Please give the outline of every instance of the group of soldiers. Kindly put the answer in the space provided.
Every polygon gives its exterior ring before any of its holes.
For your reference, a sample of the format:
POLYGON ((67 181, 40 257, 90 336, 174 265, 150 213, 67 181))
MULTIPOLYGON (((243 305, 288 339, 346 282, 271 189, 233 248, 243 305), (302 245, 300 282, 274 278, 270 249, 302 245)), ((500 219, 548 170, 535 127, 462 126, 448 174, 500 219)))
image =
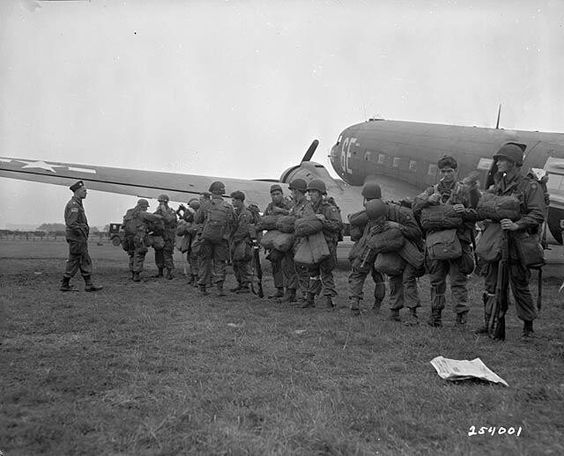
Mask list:
MULTIPOLYGON (((189 281, 205 296, 215 287, 218 296, 225 296, 224 286, 227 264, 231 262, 238 285, 230 291, 239 294, 250 293, 253 278, 251 270, 252 250, 261 239, 261 218, 269 216, 291 217, 320 223, 320 229, 328 251, 318 262, 297 262, 296 255, 308 238, 295 234, 291 247, 280 250, 268 247, 266 257, 271 263, 275 290, 268 298, 309 308, 319 305, 333 309, 337 293, 333 273, 337 261, 336 250, 344 229, 340 210, 327 192, 325 183, 318 178, 308 182, 299 178, 289 183, 290 198, 284 196, 281 185, 275 184, 270 187, 271 201, 260 216, 257 206, 246 207, 244 192, 231 192, 231 204, 224 199, 225 187, 221 181, 212 182, 208 192, 191 200, 176 211, 169 207, 168 195, 160 195, 155 213, 147 212, 149 201, 142 199, 124 215, 124 248, 128 253, 132 281, 139 282, 145 256, 151 245, 155 250, 155 261, 158 268, 157 277, 172 279, 174 275, 173 251, 178 237, 177 247, 186 255, 190 268, 189 281)), ((411 325, 419 323, 417 310, 421 305, 417 279, 428 272, 431 286, 431 311, 427 323, 435 327, 442 327, 442 312, 446 304, 446 283, 449 276, 457 326, 465 326, 469 312, 468 279, 476 265, 475 246, 476 224, 482 222, 476 209, 482 196, 475 179, 458 180, 456 158, 446 155, 437 162, 441 180, 415 197, 410 207, 383 201, 381 189, 376 181, 367 181, 362 189, 365 209, 349 216, 350 232, 354 245, 349 256, 351 269, 348 279, 350 311, 356 315, 361 312, 365 279, 370 275, 375 283, 372 309, 379 311, 385 295, 387 278, 390 308, 389 319, 411 325), (461 221, 452 231, 458 250, 454 257, 430 256, 430 238, 444 242, 443 228, 422 229, 421 218, 426 208, 447 205, 461 221), (371 247, 375 235, 391 229, 400 234, 411 253, 402 256, 400 269, 379 269, 380 251, 371 247), (402 320, 399 310, 407 306, 408 312, 402 320)), ((537 313, 529 287, 530 271, 522 262, 518 250, 517 233, 538 234, 546 213, 547 201, 541 184, 521 173, 524 149, 522 145, 507 143, 493 156, 497 169, 485 193, 501 196, 514 195, 519 201, 519 217, 500 219, 497 225, 508 238, 508 272, 518 316, 524 322, 523 337, 531 337, 537 313)), ((83 182, 71 186, 74 195, 65 211, 69 256, 61 290, 70 291, 69 279, 80 269, 88 291, 100 290, 90 281, 91 265, 85 241, 89 232, 81 201, 86 193, 83 182)), ((485 277, 484 306, 484 327, 477 332, 487 332, 495 297, 499 258, 482 265, 485 277)))

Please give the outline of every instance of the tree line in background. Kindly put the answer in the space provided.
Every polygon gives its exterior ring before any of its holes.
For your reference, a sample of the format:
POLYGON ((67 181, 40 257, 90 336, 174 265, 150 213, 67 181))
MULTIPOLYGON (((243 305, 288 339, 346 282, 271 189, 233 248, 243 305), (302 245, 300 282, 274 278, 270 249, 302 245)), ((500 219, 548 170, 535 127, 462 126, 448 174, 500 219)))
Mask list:
MULTIPOLYGON (((0 238, 25 239, 50 239, 65 238, 65 225, 61 223, 43 223, 34 230, 16 230, 0 229, 0 238)), ((90 227, 90 233, 91 237, 97 236, 100 240, 108 237, 109 225, 107 225, 101 230, 96 227, 90 227)))

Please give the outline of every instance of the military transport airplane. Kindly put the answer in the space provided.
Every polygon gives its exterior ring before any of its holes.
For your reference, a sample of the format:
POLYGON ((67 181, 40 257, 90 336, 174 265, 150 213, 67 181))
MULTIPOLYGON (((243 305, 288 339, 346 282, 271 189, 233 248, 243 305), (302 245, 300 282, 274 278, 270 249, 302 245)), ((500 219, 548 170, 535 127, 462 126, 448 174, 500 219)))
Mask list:
POLYGON ((314 140, 300 163, 284 171, 279 179, 266 179, 250 180, 106 167, 102 166, 0 157, 0 177, 41 182, 67 186, 81 178, 89 189, 155 199, 160 193, 168 193, 172 201, 185 202, 207 190, 213 181, 220 180, 225 183, 227 195, 238 189, 247 195, 247 200, 257 203, 263 209, 270 200, 269 189, 273 182, 286 184, 299 177, 308 181, 318 177, 325 181, 329 195, 335 198, 344 218, 362 208, 361 186, 368 179, 374 178, 381 184, 384 199, 397 201, 412 198, 426 187, 436 183, 438 172, 436 163, 445 153, 457 157, 461 177, 475 170, 482 173, 481 182, 485 182, 492 163, 492 156, 504 142, 513 141, 528 145, 524 167, 546 169, 550 175, 548 183, 551 196, 549 227, 555 239, 562 244, 560 222, 564 217, 564 134, 517 131, 471 127, 463 127, 400 121, 372 120, 349 127, 342 132, 330 153, 331 164, 343 181, 333 178, 324 166, 311 160, 319 142, 314 140))

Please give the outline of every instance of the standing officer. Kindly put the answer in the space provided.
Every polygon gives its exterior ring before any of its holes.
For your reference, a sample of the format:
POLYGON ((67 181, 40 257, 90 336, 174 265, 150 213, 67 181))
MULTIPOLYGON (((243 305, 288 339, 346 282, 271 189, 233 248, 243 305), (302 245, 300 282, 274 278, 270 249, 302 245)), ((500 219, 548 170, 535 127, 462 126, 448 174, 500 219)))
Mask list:
POLYGON ((175 211, 168 206, 169 196, 165 194, 160 194, 158 198, 159 205, 154 213, 161 216, 164 224, 164 228, 162 236, 164 241, 164 248, 160 249, 155 249, 155 260, 158 270, 156 277, 163 277, 163 271, 166 267, 166 278, 170 280, 173 279, 174 264, 173 259, 173 255, 175 242, 177 222, 177 216, 175 211))
POLYGON ((446 302, 446 277, 450 275, 450 287, 455 303, 456 325, 466 325, 469 308, 467 283, 468 277, 474 267, 472 245, 477 217, 476 208, 480 195, 475 182, 467 184, 457 181, 457 162, 452 156, 444 156, 437 163, 441 178, 438 184, 427 189, 415 198, 413 210, 416 217, 420 217, 421 212, 424 208, 435 205, 451 205, 456 213, 462 217, 462 224, 455 229, 462 248, 462 257, 450 260, 435 260, 427 259, 427 266, 430 274, 431 296, 431 314, 428 322, 429 326, 442 327, 441 314, 446 302))
POLYGON ((141 282, 140 273, 142 273, 145 256, 148 250, 147 242, 148 230, 147 223, 161 219, 161 216, 149 213, 147 211, 149 204, 146 199, 139 199, 135 208, 127 210, 123 218, 123 224, 125 233, 124 244, 124 248, 127 252, 129 256, 129 269, 132 274, 132 280, 135 282, 141 282))
POLYGON ((324 260, 310 268, 310 278, 308 286, 307 299, 303 306, 305 308, 314 306, 314 298, 317 290, 321 287, 321 292, 326 307, 330 308, 334 307, 333 299, 337 294, 332 272, 336 265, 337 261, 336 251, 342 228, 342 221, 340 212, 337 206, 328 202, 326 198, 327 193, 325 183, 320 179, 314 179, 307 185, 307 191, 310 198, 312 208, 315 215, 322 223, 322 231, 328 246, 330 254, 329 258, 324 260))
MULTIPOLYGON (((309 281, 309 272, 306 266, 297 266, 294 261, 294 255, 298 244, 295 240, 293 248, 286 252, 282 261, 282 265, 286 294, 281 300, 282 303, 287 303, 295 302, 297 292, 299 301, 305 304, 309 281)), ((307 184, 304 179, 298 178, 289 183, 289 188, 292 193, 293 206, 290 211, 290 215, 300 218, 309 215, 313 215, 313 210, 311 204, 306 198, 307 184)))
MULTIPOLYGON (((539 184, 528 177, 521 174, 521 169, 523 162, 523 152, 527 146, 513 143, 505 143, 493 157, 496 162, 497 170, 493 177, 493 184, 487 191, 502 196, 516 195, 520 202, 520 218, 514 222, 508 218, 500 221, 501 228, 508 234, 509 264, 509 280, 515 301, 517 315, 524 323, 522 337, 527 338, 533 335, 533 321, 538 315, 529 288, 530 272, 528 268, 521 264, 516 244, 519 233, 536 234, 544 220, 545 202, 543 190, 539 184)), ((487 326, 496 297, 495 293, 497 281, 498 263, 489 263, 485 279, 484 309, 486 325, 479 332, 487 332, 487 326)))
MULTIPOLYGON (((273 184, 270 188, 270 193, 272 201, 269 203, 264 212, 264 216, 275 215, 288 215, 292 205, 290 201, 284 198, 283 192, 281 186, 278 184, 273 184)), ((274 299, 284 297, 284 278, 282 270, 282 261, 284 257, 284 253, 273 249, 268 254, 267 259, 271 262, 274 284, 277 291, 272 295, 268 297, 274 299)))
POLYGON ((225 201, 222 196, 225 192, 225 185, 220 181, 215 181, 210 186, 209 191, 211 195, 210 201, 202 204, 195 216, 195 224, 202 224, 200 252, 200 274, 198 284, 203 295, 208 295, 207 287, 212 273, 212 263, 214 271, 213 275, 219 296, 226 296, 223 289, 226 273, 226 264, 229 258, 229 238, 232 230, 236 223, 235 213, 232 206, 225 201))
POLYGON ((253 216, 244 204, 245 196, 243 192, 239 191, 231 192, 232 203, 236 218, 236 222, 231 237, 231 246, 233 270, 236 279, 238 283, 236 287, 229 291, 239 294, 249 293, 251 281, 251 269, 250 265, 251 259, 251 226, 253 222, 253 216))
POLYGON ((92 292, 101 290, 104 287, 94 285, 91 280, 92 266, 92 262, 88 250, 88 242, 89 228, 82 200, 86 198, 87 190, 82 180, 69 187, 74 194, 65 207, 64 215, 66 227, 66 239, 69 246, 69 255, 66 264, 65 270, 60 288, 60 292, 73 291, 74 289, 70 284, 70 280, 76 273, 80 269, 81 274, 85 282, 85 291, 92 292))
MULTIPOLYGON (((360 302, 363 298, 363 287, 367 276, 370 273, 375 285, 373 310, 378 313, 385 295, 385 280, 383 274, 378 271, 374 268, 374 262, 365 262, 363 265, 359 258, 351 257, 351 270, 348 280, 350 292, 349 298, 351 311, 356 315, 360 314, 360 302)), ((349 220, 351 228, 351 239, 357 246, 363 236, 366 236, 372 225, 366 213, 366 209, 349 216, 349 220)), ((381 199, 381 189, 379 185, 372 181, 368 181, 364 185, 361 193, 364 198, 364 206, 369 201, 376 199, 381 199)))

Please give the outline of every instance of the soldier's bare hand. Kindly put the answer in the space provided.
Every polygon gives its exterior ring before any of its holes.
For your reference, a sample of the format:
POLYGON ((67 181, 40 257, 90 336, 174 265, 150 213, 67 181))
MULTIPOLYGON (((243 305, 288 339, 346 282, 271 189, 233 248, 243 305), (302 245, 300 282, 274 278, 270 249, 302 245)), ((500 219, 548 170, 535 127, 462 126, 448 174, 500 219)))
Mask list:
POLYGON ((454 209, 456 213, 463 213, 465 210, 465 208, 463 204, 455 204, 454 206, 453 204, 453 209, 454 209))
POLYGON ((503 230, 514 231, 518 229, 520 227, 515 223, 513 222, 509 219, 502 219, 500 222, 501 227, 503 230))
POLYGON ((436 193, 432 193, 434 194, 430 195, 428 201, 432 203, 435 203, 440 201, 440 194, 436 193))

